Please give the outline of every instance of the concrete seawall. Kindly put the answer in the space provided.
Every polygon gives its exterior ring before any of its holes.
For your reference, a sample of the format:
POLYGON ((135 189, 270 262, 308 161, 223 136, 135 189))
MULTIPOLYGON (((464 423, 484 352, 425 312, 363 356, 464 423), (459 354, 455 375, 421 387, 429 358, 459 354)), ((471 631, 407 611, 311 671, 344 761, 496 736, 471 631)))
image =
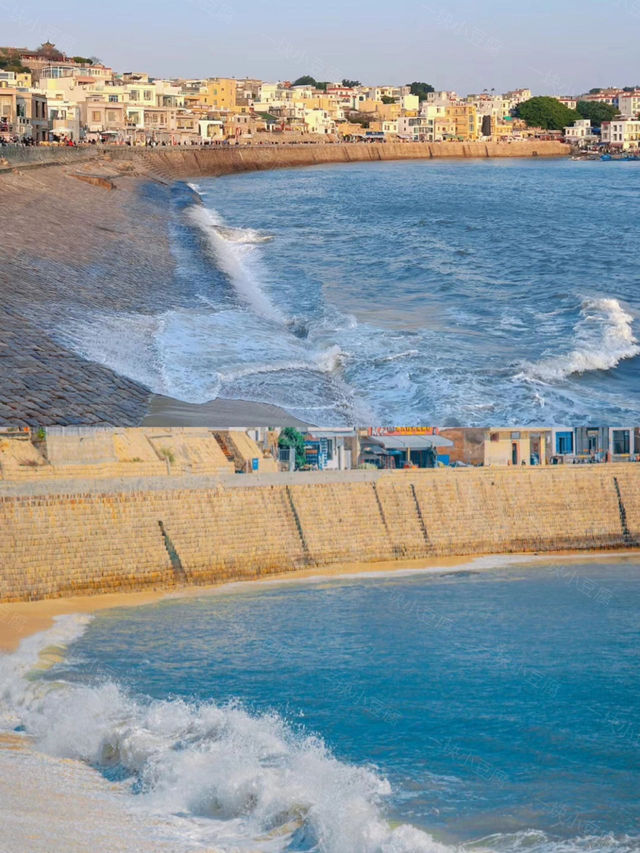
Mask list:
POLYGON ((632 548, 640 544, 640 466, 627 464, 543 469, 495 469, 412 471, 385 474, 370 482, 348 478, 335 482, 289 484, 278 475, 262 478, 262 484, 235 487, 128 490, 60 494, 52 482, 49 492, 12 494, 0 498, 0 601, 17 601, 89 593, 236 581, 302 568, 357 561, 368 562, 490 553, 545 552, 567 549, 632 548))
POLYGON ((563 143, 548 141, 525 141, 510 144, 485 142, 452 143, 375 143, 273 145, 220 148, 158 148, 133 150, 129 149, 110 149, 104 156, 116 162, 125 162, 138 171, 169 180, 201 176, 215 176, 239 172, 297 167, 333 163, 370 162, 416 159, 422 160, 437 159, 558 157, 567 156, 571 148, 563 143))
POLYGON ((410 143, 270 144, 247 146, 216 147, 134 148, 127 147, 49 148, 6 148, 0 154, 7 162, 0 170, 24 169, 55 165, 73 166, 88 161, 111 161, 136 174, 148 174, 168 180, 201 176, 214 176, 238 172, 315 165, 330 163, 370 162, 415 159, 442 159, 562 157, 570 153, 570 146, 554 141, 532 140, 509 143, 483 142, 410 143))

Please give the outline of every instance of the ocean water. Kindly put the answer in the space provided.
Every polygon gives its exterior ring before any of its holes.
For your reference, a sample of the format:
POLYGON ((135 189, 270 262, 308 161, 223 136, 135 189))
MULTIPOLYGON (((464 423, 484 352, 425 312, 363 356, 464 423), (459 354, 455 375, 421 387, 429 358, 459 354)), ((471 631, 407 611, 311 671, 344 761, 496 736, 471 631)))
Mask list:
POLYGON ((321 851, 325 853, 449 853, 453 850, 550 853, 640 851, 640 684, 638 677, 640 638, 640 564, 635 557, 603 561, 521 562, 484 558, 458 570, 227 587, 213 594, 100 614, 87 624, 62 621, 39 645, 72 641, 65 658, 48 671, 27 675, 36 658, 33 642, 16 655, 0 659, 0 722, 31 735, 37 748, 54 756, 79 759, 99 769, 140 814, 155 818, 178 850, 321 851))
POLYGON ((640 164, 537 160, 423 161, 335 165, 234 175, 176 187, 173 204, 173 249, 187 303, 150 314, 105 313, 68 322, 58 336, 81 353, 148 384, 153 390, 198 404, 219 396, 274 403, 315 424, 389 423, 453 425, 626 423, 640 417, 639 343, 640 281, 636 255, 640 237, 640 164))

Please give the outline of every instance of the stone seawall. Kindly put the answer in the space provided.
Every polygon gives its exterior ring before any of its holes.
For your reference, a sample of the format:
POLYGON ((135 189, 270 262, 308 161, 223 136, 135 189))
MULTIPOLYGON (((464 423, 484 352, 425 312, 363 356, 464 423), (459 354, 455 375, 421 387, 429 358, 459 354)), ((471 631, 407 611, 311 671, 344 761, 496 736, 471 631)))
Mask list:
POLYGON ((92 146, 85 148, 7 148, 0 151, 0 160, 7 160, 4 165, 0 161, 0 171, 56 165, 71 166, 88 161, 111 161, 118 164, 126 170, 170 180, 201 176, 214 176, 238 172, 315 165, 326 163, 370 162, 412 159, 438 159, 564 157, 571 152, 570 146, 556 141, 532 140, 508 143, 486 142, 406 143, 346 143, 270 144, 246 146, 210 147, 137 148, 112 146, 92 146))
POLYGON ((146 148, 137 150, 112 148, 105 152, 105 157, 133 168, 139 173, 145 173, 166 180, 203 176, 215 176, 240 172, 336 163, 389 161, 411 159, 437 159, 562 157, 570 154, 570 146, 559 142, 534 140, 510 143, 481 142, 413 143, 353 143, 273 145, 219 148, 146 148))
POLYGON ((287 484, 274 475, 272 483, 252 486, 59 494, 52 483, 50 493, 0 496, 0 601, 26 600, 80 594, 244 580, 300 568, 357 561, 368 562, 490 553, 544 552, 568 549, 632 548, 640 544, 640 466, 628 464, 542 469, 497 469, 410 471, 385 474, 370 482, 345 479, 341 482, 287 484))

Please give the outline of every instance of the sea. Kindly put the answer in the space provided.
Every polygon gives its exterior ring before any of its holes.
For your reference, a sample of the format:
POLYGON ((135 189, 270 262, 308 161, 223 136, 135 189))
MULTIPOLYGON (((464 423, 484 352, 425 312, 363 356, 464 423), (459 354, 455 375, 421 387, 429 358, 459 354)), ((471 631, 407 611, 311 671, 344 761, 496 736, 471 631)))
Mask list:
MULTIPOLYGON (((194 597, 169 599, 142 607, 117 609, 86 617, 61 617, 52 631, 27 640, 16 654, 0 657, 0 728, 31 740, 31 753, 21 772, 21 789, 28 791, 29 774, 38 774, 37 754, 65 760, 65 775, 55 796, 75 791, 72 768, 89 766, 108 782, 101 809, 117 797, 150 826, 146 838, 177 852, 190 850, 340 853, 452 853, 457 850, 508 853, 630 853, 640 851, 640 562, 636 556, 603 558, 482 558, 455 568, 231 585, 194 597), (48 646, 49 667, 36 661, 48 646)), ((117 825, 103 828, 117 837, 117 825)), ((53 837, 47 850, 58 851, 53 837)))
POLYGON ((591 425, 640 422, 640 280, 636 249, 640 243, 640 163, 535 159, 437 160, 341 164, 237 174, 174 186, 171 205, 171 238, 181 301, 147 313, 100 312, 71 319, 56 332, 59 340, 79 353, 148 385, 154 391, 196 404, 219 397, 273 403, 308 422, 321 425, 414 424, 484 426, 500 424, 591 425))

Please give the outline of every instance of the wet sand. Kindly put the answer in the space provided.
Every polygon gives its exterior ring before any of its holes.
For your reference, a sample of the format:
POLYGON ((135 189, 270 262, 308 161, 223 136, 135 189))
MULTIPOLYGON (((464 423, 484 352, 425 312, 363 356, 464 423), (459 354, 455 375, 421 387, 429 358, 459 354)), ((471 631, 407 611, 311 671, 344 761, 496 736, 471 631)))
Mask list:
POLYGON ((2 829, 0 848, 3 853, 51 853, 58 850, 67 853, 134 853, 148 851, 178 851, 178 845, 165 840, 161 822, 134 813, 123 791, 85 764, 75 760, 55 758, 33 750, 25 737, 0 734, 0 794, 2 829))
POLYGON ((208 427, 212 428, 290 426, 302 428, 310 425, 291 415, 283 409, 274 405, 241 400, 218 399, 202 404, 192 404, 162 395, 153 395, 150 400, 147 414, 142 422, 142 426, 185 427, 208 427))

